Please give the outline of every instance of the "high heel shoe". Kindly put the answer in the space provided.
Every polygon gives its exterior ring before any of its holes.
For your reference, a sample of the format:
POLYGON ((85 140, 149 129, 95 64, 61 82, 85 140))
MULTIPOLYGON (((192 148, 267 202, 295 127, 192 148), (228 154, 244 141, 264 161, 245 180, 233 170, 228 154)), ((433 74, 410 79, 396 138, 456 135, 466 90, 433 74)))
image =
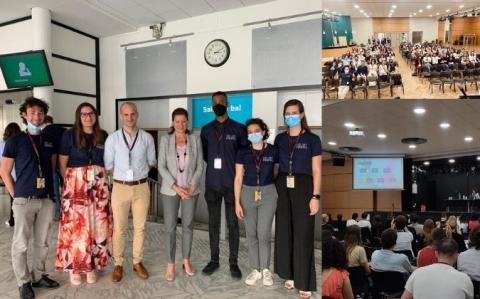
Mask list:
POLYGON ((184 271, 187 275, 191 277, 195 275, 195 271, 194 273, 193 269, 191 269, 191 272, 186 270, 185 264, 182 264, 182 267, 184 271))
POLYGON ((173 271, 169 273, 168 268, 167 269, 167 270, 165 274, 165 277, 168 282, 173 282, 175 279, 175 270, 173 270, 173 271))

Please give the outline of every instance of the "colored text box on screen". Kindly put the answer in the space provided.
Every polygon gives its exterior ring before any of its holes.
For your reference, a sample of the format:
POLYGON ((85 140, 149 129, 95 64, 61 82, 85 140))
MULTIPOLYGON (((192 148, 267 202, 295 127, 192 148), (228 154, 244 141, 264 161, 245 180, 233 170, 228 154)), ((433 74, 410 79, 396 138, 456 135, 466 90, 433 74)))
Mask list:
MULTIPOLYGON (((229 103, 228 112, 229 117, 240 123, 245 124, 246 121, 252 117, 252 94, 239 94, 237 95, 229 95, 228 98, 229 103)), ((212 100, 210 96, 206 97, 200 97, 192 99, 192 105, 193 115, 192 119, 193 123, 193 128, 200 128, 215 119, 215 115, 212 108, 212 100)))

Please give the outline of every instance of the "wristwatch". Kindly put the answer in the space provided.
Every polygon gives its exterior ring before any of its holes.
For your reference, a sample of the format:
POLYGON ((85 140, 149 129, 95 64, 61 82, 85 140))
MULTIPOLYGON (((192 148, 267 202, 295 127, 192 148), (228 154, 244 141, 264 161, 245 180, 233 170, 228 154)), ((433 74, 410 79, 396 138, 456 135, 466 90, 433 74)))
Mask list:
POLYGON ((313 194, 312 197, 312 199, 320 200, 321 197, 320 194, 313 194))

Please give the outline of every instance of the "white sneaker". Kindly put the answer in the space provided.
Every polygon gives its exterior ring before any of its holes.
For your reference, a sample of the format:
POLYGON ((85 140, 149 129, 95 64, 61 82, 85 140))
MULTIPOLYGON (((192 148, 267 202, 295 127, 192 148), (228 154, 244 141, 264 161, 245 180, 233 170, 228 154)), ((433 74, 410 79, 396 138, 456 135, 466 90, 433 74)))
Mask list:
POLYGON ((249 285, 255 285, 258 280, 262 279, 262 273, 255 269, 248 275, 245 281, 246 284, 249 285))
POLYGON ((265 269, 262 271, 263 279, 263 285, 266 286, 272 286, 273 284, 273 276, 269 269, 265 269))

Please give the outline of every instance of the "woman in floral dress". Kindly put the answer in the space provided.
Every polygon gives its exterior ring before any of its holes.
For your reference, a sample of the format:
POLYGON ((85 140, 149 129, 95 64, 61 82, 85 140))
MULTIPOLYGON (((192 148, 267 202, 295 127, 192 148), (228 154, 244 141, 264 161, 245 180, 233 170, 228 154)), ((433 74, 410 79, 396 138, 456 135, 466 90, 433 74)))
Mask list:
POLYGON ((63 136, 60 152, 59 165, 61 173, 64 178, 64 187, 62 195, 61 212, 55 266, 56 271, 69 271, 72 285, 80 285, 82 281, 81 274, 86 274, 87 283, 95 283, 97 279, 96 271, 106 266, 108 259, 111 255, 112 217, 109 189, 103 162, 104 144, 108 134, 99 127, 97 110, 90 103, 82 103, 76 110, 75 123, 72 129, 66 131, 63 136))

